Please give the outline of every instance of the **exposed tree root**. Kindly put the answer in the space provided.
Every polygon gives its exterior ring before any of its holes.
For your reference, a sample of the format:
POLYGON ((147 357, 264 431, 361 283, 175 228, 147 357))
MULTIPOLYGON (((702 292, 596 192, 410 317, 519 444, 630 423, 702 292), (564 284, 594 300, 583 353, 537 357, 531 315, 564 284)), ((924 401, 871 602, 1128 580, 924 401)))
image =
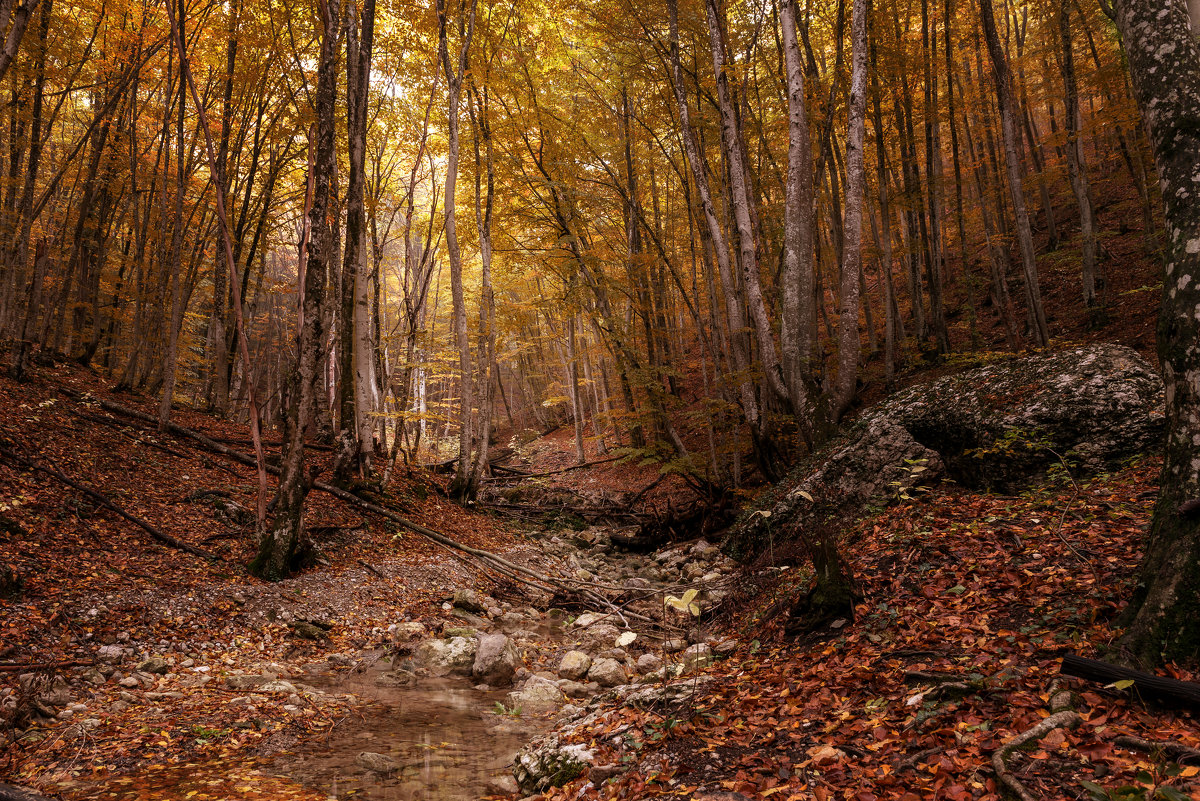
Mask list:
POLYGON ((1073 730, 1082 723, 1082 717, 1075 712, 1067 710, 1054 713, 1037 724, 1007 741, 993 753, 991 762, 998 779, 1022 801, 1038 801, 1021 782, 1008 770, 1006 759, 1011 752, 1032 741, 1040 740, 1055 729, 1065 727, 1073 730))
POLYGON ((1149 754, 1160 754, 1182 764, 1200 764, 1200 750, 1172 741, 1154 741, 1132 736, 1118 736, 1114 741, 1115 745, 1149 754))

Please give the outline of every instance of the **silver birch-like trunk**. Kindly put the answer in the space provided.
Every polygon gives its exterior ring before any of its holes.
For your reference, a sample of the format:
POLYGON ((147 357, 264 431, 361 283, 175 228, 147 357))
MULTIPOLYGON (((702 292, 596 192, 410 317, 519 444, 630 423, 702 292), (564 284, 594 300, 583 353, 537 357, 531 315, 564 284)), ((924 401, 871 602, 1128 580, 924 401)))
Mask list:
POLYGON ((690 112, 684 84, 679 48, 679 34, 677 0, 667 0, 669 16, 670 56, 674 91, 680 116, 680 127, 686 156, 696 188, 716 263, 723 292, 730 335, 730 356, 735 371, 740 374, 740 397, 746 419, 756 436, 760 435, 762 426, 757 399, 753 386, 746 376, 750 364, 749 343, 745 330, 745 316, 733 276, 729 252, 713 201, 710 187, 699 147, 690 123, 690 112))
POLYGON ((447 17, 444 0, 437 0, 436 6, 439 22, 439 52, 448 87, 448 146, 444 201, 444 231, 451 276, 452 311, 455 340, 459 355, 459 448, 455 478, 450 487, 450 496, 462 499, 472 498, 475 494, 470 479, 470 461, 473 425, 473 377, 462 274, 462 261, 456 227, 456 192, 460 143, 458 116, 463 78, 466 69, 467 55, 474 26, 475 8, 471 6, 468 25, 464 34, 457 65, 451 64, 448 46, 447 17))
POLYGON ((1097 237, 1089 193, 1088 179, 1082 141, 1080 136, 1082 123, 1079 105, 1079 97, 1074 64, 1070 19, 1070 0, 1062 0, 1059 10, 1058 20, 1062 47, 1062 66, 1065 94, 1065 113, 1067 133, 1066 152, 1070 180, 1079 208, 1082 245, 1082 289, 1084 304, 1090 309, 1098 304, 1096 280, 1097 237))
POLYGON ((781 355, 783 376, 797 414, 804 415, 809 403, 806 379, 810 370, 809 361, 814 348, 812 333, 815 319, 814 270, 814 208, 813 163, 805 97, 802 57, 796 31, 795 0, 780 0, 779 13, 786 79, 789 142, 784 217, 784 262, 781 277, 781 355))
POLYGON ((748 167, 744 159, 740 126, 731 100, 728 75, 732 67, 727 60, 723 33, 717 0, 706 0, 705 4, 717 91, 717 96, 722 122, 722 138, 730 175, 731 205, 738 236, 742 285, 757 341, 766 383, 774 395, 786 405, 791 405, 791 397, 784 383, 770 320, 762 293, 755 229, 752 218, 752 197, 749 184, 748 167))
POLYGON ((841 270, 841 304, 838 326, 838 370, 833 390, 832 415, 835 422, 845 412, 854 396, 860 352, 859 317, 860 306, 859 275, 861 259, 862 222, 865 191, 865 163, 864 154, 867 72, 867 32, 869 8, 868 0, 854 0, 851 34, 852 44, 852 61, 846 148, 846 164, 844 234, 841 270))

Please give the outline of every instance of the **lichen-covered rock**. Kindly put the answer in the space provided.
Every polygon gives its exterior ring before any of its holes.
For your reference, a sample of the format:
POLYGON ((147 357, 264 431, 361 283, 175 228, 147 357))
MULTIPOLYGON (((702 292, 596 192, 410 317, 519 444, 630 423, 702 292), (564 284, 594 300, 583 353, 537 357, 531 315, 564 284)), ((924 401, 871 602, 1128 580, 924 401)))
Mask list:
POLYGON ((494 687, 502 687, 510 685, 519 663, 516 651, 511 641, 507 636, 498 633, 480 636, 471 673, 476 679, 494 687))
POLYGON ((560 787, 583 774, 593 762, 595 754, 581 745, 562 744, 557 735, 552 734, 527 745, 518 753, 513 770, 513 776, 522 791, 529 793, 541 792, 553 787, 560 787))
POLYGON ((1128 347, 1101 344, 1027 357, 1012 357, 902 391, 864 414, 767 499, 767 503, 732 528, 726 543, 746 556, 757 552, 772 537, 812 529, 855 516, 866 505, 882 505, 946 475, 967 486, 1007 490, 1017 488, 1048 468, 1066 461, 1075 475, 1095 471, 1121 458, 1156 449, 1164 426, 1162 382, 1155 369, 1128 347))
POLYGON ((880 405, 871 415, 891 417, 923 445, 938 452, 954 480, 972 486, 1010 488, 1059 461, 1060 456, 1083 472, 1094 472, 1117 459, 1157 447, 1165 424, 1163 385, 1157 370, 1129 348, 1108 343, 1021 358, 1007 359, 903 391, 880 405))

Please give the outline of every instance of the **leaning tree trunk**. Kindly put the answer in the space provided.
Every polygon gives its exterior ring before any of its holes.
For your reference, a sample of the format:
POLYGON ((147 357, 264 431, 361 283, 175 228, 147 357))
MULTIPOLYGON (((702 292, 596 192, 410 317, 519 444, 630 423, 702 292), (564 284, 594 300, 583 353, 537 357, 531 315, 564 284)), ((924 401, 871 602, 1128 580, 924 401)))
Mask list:
POLYGON ((1200 467, 1194 443, 1200 440, 1200 324, 1195 311, 1200 305, 1200 128, 1196 123, 1200 103, 1200 46, 1189 27, 1188 11, 1182 3, 1157 0, 1115 0, 1114 17, 1123 42, 1133 86, 1151 141, 1162 190, 1168 239, 1158 331, 1158 349, 1166 386, 1168 435, 1159 496, 1154 512, 1137 590, 1126 615, 1130 623, 1121 644, 1132 658, 1147 665, 1173 659, 1193 661, 1200 657, 1200 516, 1195 510, 1200 493, 1200 467))

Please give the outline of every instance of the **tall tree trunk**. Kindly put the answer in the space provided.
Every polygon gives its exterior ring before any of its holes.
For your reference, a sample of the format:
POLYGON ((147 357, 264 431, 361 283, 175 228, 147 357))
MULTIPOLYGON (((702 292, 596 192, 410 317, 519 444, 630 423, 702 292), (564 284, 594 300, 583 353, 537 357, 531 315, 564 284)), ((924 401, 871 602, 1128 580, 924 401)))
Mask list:
POLYGON ((718 0, 706 0, 705 4, 717 91, 717 98, 722 120, 722 137, 730 179, 730 200, 737 231, 744 293, 759 348, 759 355, 767 385, 776 398, 790 406, 790 397, 784 383, 771 325, 762 292, 755 229, 752 219, 754 198, 751 193, 750 178, 743 154, 741 126, 736 115, 729 85, 729 75, 734 66, 727 61, 723 22, 718 0))
MULTIPOLYGON (((315 93, 316 141, 313 169, 313 197, 309 215, 309 229, 303 278, 303 323, 299 329, 296 367, 286 382, 286 414, 283 427, 281 467, 274 520, 260 539, 258 552, 250 567, 251 573, 269 580, 281 580, 304 563, 312 551, 304 524, 304 502, 313 481, 304 460, 304 433, 316 411, 322 352, 326 336, 325 299, 327 273, 336 258, 332 216, 337 212, 332 193, 336 156, 335 121, 340 21, 338 0, 323 0, 318 11, 323 27, 315 93)), ((247 366, 246 381, 253 381, 247 366)))
POLYGON ((840 298, 841 302, 838 326, 838 370, 836 380, 832 385, 831 407, 834 421, 841 418, 853 399, 857 380, 860 351, 859 318, 860 308, 859 285, 863 207, 865 195, 865 162, 864 153, 868 48, 868 26, 869 0, 854 0, 852 28, 852 67, 849 100, 846 161, 844 240, 842 251, 840 298))
POLYGON ((1009 183, 1025 280, 1025 291, 1035 343, 1042 348, 1049 344, 1050 336, 1043 304, 1030 222, 1023 194, 1020 162, 1018 152, 1020 141, 1015 122, 1015 108, 1010 70, 996 27, 991 0, 980 0, 980 11, 983 30, 994 72, 1001 120, 1001 128, 1009 183))
POLYGON ((678 5, 676 0, 667 0, 670 27, 669 42, 673 87, 680 116, 680 126, 685 152, 697 193, 723 290, 730 336, 730 359, 739 378, 740 398, 744 415, 754 438, 759 461, 765 465, 770 462, 770 446, 764 437, 765 427, 754 388, 747 375, 750 365, 750 343, 744 325, 745 315, 733 276, 727 244, 717 215, 702 155, 690 123, 690 112, 684 82, 679 46, 678 5))
POLYGON ((1062 66, 1065 95, 1065 114, 1067 134, 1066 151, 1070 179, 1080 212, 1080 224, 1082 244, 1082 288, 1084 304, 1090 309, 1098 304, 1096 280, 1097 239, 1089 193, 1088 179, 1081 135, 1081 120, 1070 24, 1070 7, 1072 0, 1061 0, 1058 17, 1062 49, 1062 66))
MULTIPOLYGON (((177 133, 175 215, 172 237, 170 264, 170 314, 168 321, 167 338, 163 364, 163 384, 160 402, 158 427, 160 432, 166 431, 170 420, 170 414, 176 377, 178 340, 182 315, 180 282, 182 269, 183 213, 184 191, 187 177, 185 153, 185 136, 186 82, 187 58, 186 51, 181 49, 179 53, 179 90, 177 116, 177 133)), ((185 39, 186 8, 183 0, 179 0, 178 17, 179 35, 185 39)))
POLYGON ((448 95, 448 149, 445 184, 444 211, 444 230, 451 275, 451 286, 455 340, 459 356, 459 451, 455 477, 449 489, 451 497, 465 500, 474 499, 476 488, 471 482, 470 462, 473 430, 473 375, 462 274, 462 261, 455 222, 459 150, 459 110, 461 90, 475 18, 475 6, 473 2, 456 65, 451 63, 448 46, 448 23, 444 0, 436 0, 439 25, 439 56, 447 79, 448 95))
POLYGON ((783 376, 802 430, 808 432, 809 421, 804 419, 809 407, 810 358, 814 348, 811 334, 815 327, 814 197, 812 152, 807 115, 802 58, 796 32, 795 0, 779 0, 779 15, 786 80, 788 112, 788 165, 785 192, 783 266, 781 274, 781 351, 783 376))
POLYGON ((1194 444, 1200 435, 1200 324, 1195 312, 1200 303, 1200 163, 1200 130, 1196 125, 1196 110, 1200 108, 1200 48, 1184 5, 1153 0, 1115 0, 1113 6, 1135 93, 1150 137, 1162 191, 1168 236, 1158 334, 1158 350, 1166 385, 1167 441, 1158 499, 1153 515, 1138 585, 1125 616, 1131 622, 1120 644, 1137 660, 1151 664, 1166 660, 1195 661, 1200 655, 1200 598, 1195 589, 1200 582, 1200 517, 1191 510, 1200 494, 1200 469, 1194 444))

